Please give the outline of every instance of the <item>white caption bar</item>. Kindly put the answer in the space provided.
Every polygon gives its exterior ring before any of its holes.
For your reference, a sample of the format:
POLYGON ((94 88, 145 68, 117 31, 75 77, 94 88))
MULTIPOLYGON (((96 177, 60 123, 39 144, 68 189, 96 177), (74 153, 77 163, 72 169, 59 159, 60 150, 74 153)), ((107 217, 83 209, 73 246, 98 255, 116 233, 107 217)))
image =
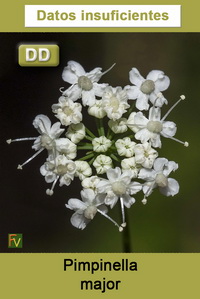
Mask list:
POLYGON ((25 27, 181 27, 181 5, 25 5, 25 27))

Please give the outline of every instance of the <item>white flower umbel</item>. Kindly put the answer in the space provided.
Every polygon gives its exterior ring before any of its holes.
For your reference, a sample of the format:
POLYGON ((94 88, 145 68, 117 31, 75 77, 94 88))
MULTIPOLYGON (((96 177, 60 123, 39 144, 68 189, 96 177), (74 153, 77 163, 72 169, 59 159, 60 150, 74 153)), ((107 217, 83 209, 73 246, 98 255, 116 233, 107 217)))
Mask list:
POLYGON ((41 174, 45 177, 45 181, 48 183, 52 183, 53 182, 51 189, 47 189, 46 192, 49 195, 53 195, 54 191, 54 188, 59 178, 60 182, 60 186, 66 185, 69 186, 74 177, 76 169, 76 165, 75 165, 74 161, 70 160, 64 155, 59 155, 55 158, 51 155, 50 155, 45 163, 41 166, 40 170, 41 174))
POLYGON ((78 176, 81 181, 87 177, 91 176, 92 174, 92 170, 89 164, 87 163, 89 162, 83 161, 77 161, 79 160, 75 161, 76 167, 76 171, 75 175, 77 178, 78 176))
POLYGON ((132 172, 131 173, 132 178, 137 178, 138 173, 141 167, 142 166, 139 166, 136 162, 136 161, 135 157, 130 157, 132 158, 126 158, 121 161, 121 165, 122 169, 123 172, 128 170, 132 172))
POLYGON ((154 149, 151 147, 150 143, 146 142, 142 144, 137 144, 134 149, 135 155, 135 160, 137 164, 141 164, 144 168, 152 168, 153 164, 155 160, 158 156, 158 152, 154 149))
POLYGON ((152 192, 155 187, 158 187, 161 193, 167 196, 172 196, 176 195, 179 191, 179 186, 178 182, 174 179, 172 178, 168 178, 169 174, 173 171, 174 171, 178 168, 178 164, 173 161, 169 161, 165 158, 157 158, 154 163, 153 168, 154 169, 146 169, 144 168, 140 170, 138 177, 139 178, 146 181, 146 182, 143 186, 143 191, 145 196, 142 202, 145 204, 147 202, 147 198, 152 192))
POLYGON ((108 86, 105 90, 102 97, 103 103, 103 107, 106 113, 108 118, 114 120, 114 121, 121 118, 122 116, 127 110, 130 106, 127 101, 128 99, 126 91, 125 91, 120 87, 112 88, 114 87, 108 86))
POLYGON ((106 173, 107 170, 112 167, 112 159, 108 156, 101 154, 102 155, 98 155, 94 161, 93 164, 94 168, 95 167, 97 174, 102 174, 106 173))
MULTIPOLYGON (((166 118, 173 109, 180 101, 184 100, 184 96, 181 96, 179 100, 171 107, 165 115, 161 119, 161 111, 159 107, 151 107, 149 111, 149 118, 146 118, 142 112, 137 112, 134 117, 134 120, 132 124, 134 131, 138 130, 137 131, 135 135, 135 138, 143 143, 150 141, 152 146, 155 147, 161 147, 161 143, 160 136, 162 135, 163 137, 172 139, 182 144, 187 147, 189 145, 188 142, 183 142, 173 137, 175 135, 177 128, 175 123, 170 121, 165 121, 166 118)), ((129 122, 129 126, 131 129, 131 125, 129 122)))
POLYGON ((68 137, 72 142, 76 144, 80 142, 85 136, 86 135, 85 131, 85 127, 83 123, 78 123, 80 124, 71 124, 68 128, 66 133, 66 137, 68 137))
POLYGON ((124 229, 116 223, 113 219, 106 214, 108 210, 106 206, 104 204, 104 196, 100 195, 96 195, 96 194, 93 190, 89 189, 85 189, 81 191, 81 196, 82 200, 76 199, 78 198, 73 198, 69 199, 68 204, 64 205, 69 209, 75 211, 70 220, 72 225, 75 227, 83 230, 87 225, 95 216, 97 212, 104 216, 118 227, 120 232, 124 229))
POLYGON ((107 139, 105 136, 101 136, 97 138, 95 138, 92 140, 93 150, 96 152, 105 152, 109 149, 112 144, 111 140, 107 139))
POLYGON ((28 163, 32 160, 45 149, 47 150, 49 154, 55 151, 56 146, 55 141, 63 132, 65 130, 60 128, 60 122, 57 122, 51 126, 51 122, 49 118, 46 116, 41 114, 41 115, 36 116, 33 122, 33 126, 36 128, 40 135, 38 137, 34 137, 11 139, 7 140, 8 145, 9 144, 13 142, 24 141, 30 140, 34 140, 34 144, 33 144, 32 148, 36 150, 37 152, 31 157, 22 164, 18 165, 18 169, 22 169, 24 165, 28 163))
POLYGON ((103 107, 103 101, 101 100, 95 100, 95 101, 94 105, 90 106, 88 109, 88 114, 97 118, 100 119, 104 118, 106 115, 106 113, 103 107))
POLYGON ((116 134, 123 133, 127 131, 128 130, 127 123, 127 119, 125 118, 120 118, 120 119, 113 121, 115 120, 109 120, 108 123, 109 128, 116 134))
POLYGON ((111 70, 114 65, 106 71, 102 72, 102 68, 98 67, 89 72, 85 72, 84 68, 77 62, 73 61, 69 61, 67 65, 64 69, 62 75, 63 80, 73 85, 67 90, 63 92, 63 95, 68 94, 69 94, 69 90, 73 100, 78 100, 76 99, 82 98, 82 102, 84 106, 91 106, 95 104, 95 96, 97 96, 101 97, 103 93, 105 88, 108 84, 101 84, 97 83, 101 78, 104 74, 105 74, 110 70, 111 70))
POLYGON ((52 111, 57 115, 55 115, 60 121, 64 126, 68 126, 71 124, 77 124, 81 122, 82 120, 82 115, 81 110, 82 112, 82 107, 80 103, 75 103, 69 98, 67 98, 63 96, 62 95, 59 99, 59 103, 55 104, 52 105, 52 111))
POLYGON ((134 154, 134 148, 136 143, 129 138, 130 137, 126 137, 122 139, 118 139, 115 143, 116 148, 119 155, 119 156, 132 157, 134 154))
POLYGON ((112 209, 114 207, 118 200, 119 198, 120 200, 122 215, 122 226, 126 226, 125 219, 124 206, 128 207, 129 209, 134 202, 135 204, 135 198, 131 196, 131 195, 135 194, 141 190, 142 189, 142 185, 140 183, 136 182, 132 182, 132 175, 131 171, 127 170, 122 173, 120 168, 116 167, 115 169, 112 168, 108 169, 107 174, 107 178, 109 179, 101 179, 101 180, 97 186, 99 194, 105 194, 105 204, 109 205, 112 209))
POLYGON ((162 91, 166 90, 169 86, 170 82, 169 78, 163 72, 159 70, 154 70, 152 71, 148 74, 146 79, 144 79, 136 68, 131 68, 133 69, 129 72, 129 76, 130 82, 135 85, 133 86, 126 86, 125 88, 127 92, 129 99, 130 99, 136 100, 136 105, 137 109, 142 110, 148 110, 149 106, 148 101, 149 99, 153 105, 160 107, 165 103, 167 104, 167 100, 164 97, 161 92, 162 91))

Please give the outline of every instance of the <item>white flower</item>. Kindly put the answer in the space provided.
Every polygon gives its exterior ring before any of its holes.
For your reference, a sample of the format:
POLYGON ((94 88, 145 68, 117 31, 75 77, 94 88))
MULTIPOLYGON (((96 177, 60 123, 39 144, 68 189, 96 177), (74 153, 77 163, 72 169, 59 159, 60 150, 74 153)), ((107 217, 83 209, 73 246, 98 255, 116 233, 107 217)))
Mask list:
POLYGON ((63 96, 62 95, 59 99, 59 103, 55 104, 52 105, 52 110, 56 115, 56 116, 64 126, 67 126, 71 124, 77 124, 81 122, 82 120, 82 112, 81 114, 82 107, 80 103, 75 103, 69 98, 67 98, 63 96))
POLYGON ((129 99, 137 99, 136 101, 136 105, 137 109, 142 110, 148 110, 149 106, 148 101, 149 99, 153 105, 156 106, 161 107, 165 102, 167 105, 167 101, 161 93, 161 91, 165 90, 169 87, 170 81, 168 77, 163 72, 159 70, 154 70, 152 71, 148 74, 146 79, 144 79, 136 68, 132 68, 132 69, 129 73, 129 78, 132 84, 136 85, 134 86, 126 86, 125 90, 126 89, 129 99))
POLYGON ((115 145, 117 149, 117 151, 120 156, 131 157, 134 155, 134 148, 136 143, 132 141, 131 140, 129 137, 126 137, 122 139, 118 139, 115 143, 115 145))
POLYGON ((95 100, 95 103, 91 106, 88 108, 88 114, 97 118, 100 119, 104 118, 106 115, 106 113, 103 107, 103 101, 101 100, 95 100))
POLYGON ((136 133, 135 138, 143 143, 147 142, 149 139, 153 147, 161 147, 161 143, 160 136, 161 135, 164 137, 169 138, 178 142, 182 144, 188 148, 189 144, 190 143, 181 141, 176 138, 172 137, 175 135, 177 129, 175 123, 170 121, 165 121, 166 118, 170 113, 181 101, 185 99, 185 95, 182 95, 178 101, 173 105, 161 119, 161 111, 159 107, 155 108, 154 106, 150 108, 149 113, 149 119, 148 119, 144 116, 142 112, 137 112, 132 119, 133 123, 132 124, 129 122, 128 126, 133 128, 132 130, 136 133))
POLYGON ((135 133, 139 130, 137 126, 135 124, 134 126, 134 122, 135 114, 136 116, 137 112, 132 112, 129 116, 127 120, 127 127, 133 131, 135 133))
POLYGON ((126 91, 122 90, 122 88, 120 87, 112 88, 114 87, 109 86, 107 87, 106 87, 105 91, 102 97, 103 103, 103 107, 109 119, 116 120, 122 117, 123 114, 127 111, 126 109, 130 107, 130 106, 127 101, 128 99, 126 91))
POLYGON ((101 179, 101 180, 97 186, 99 193, 101 193, 105 194, 105 203, 113 208, 119 198, 122 199, 124 205, 128 208, 135 202, 135 198, 131 196, 141 190, 142 188, 141 184, 137 182, 133 182, 131 181, 132 177, 132 175, 131 171, 127 170, 122 173, 120 168, 118 166, 114 169, 111 168, 107 170, 107 178, 109 179, 101 179))
POLYGON ((127 124, 126 126, 127 122, 127 119, 125 118, 120 118, 120 119, 113 121, 115 120, 110 120, 108 121, 108 125, 110 128, 115 134, 122 133, 126 132, 128 129, 127 124))
POLYGON ((55 140, 56 149, 60 154, 64 154, 68 159, 74 159, 76 157, 77 151, 77 146, 67 138, 60 138, 55 140))
POLYGON ((87 106, 91 106, 95 104, 95 96, 97 96, 101 97, 105 88, 108 84, 99 84, 97 83, 104 74, 110 70, 113 66, 105 72, 101 72, 102 68, 98 67, 87 73, 82 66, 78 63, 74 61, 69 61, 67 66, 64 69, 62 75, 63 80, 73 85, 69 88, 69 89, 62 93, 64 94, 62 95, 69 94, 72 96, 73 100, 76 100, 82 97, 82 102, 84 106, 89 105, 87 106))
POLYGON ((40 171, 43 176, 45 176, 45 180, 48 184, 53 182, 52 188, 51 189, 47 189, 47 193, 48 195, 52 195, 53 194, 53 190, 55 186, 58 179, 60 180, 60 186, 66 185, 69 186, 74 177, 76 169, 76 165, 75 165, 74 161, 70 160, 64 155, 59 155, 54 158, 53 155, 50 155, 45 163, 40 167, 40 171))
POLYGON ((43 115, 39 115, 37 116, 36 116, 33 122, 33 126, 35 127, 40 134, 40 136, 36 138, 36 139, 33 146, 32 147, 33 149, 38 150, 41 148, 45 148, 48 150, 52 150, 55 146, 55 141, 64 131, 64 129, 61 129, 60 126, 61 125, 59 121, 51 126, 51 122, 49 118, 47 116, 43 115))
POLYGON ((155 108, 156 107, 151 107, 149 111, 149 118, 145 117, 142 112, 137 112, 134 118, 133 126, 138 129, 135 135, 136 139, 141 141, 143 143, 147 143, 145 142, 150 141, 153 147, 161 147, 161 144, 160 135, 164 136, 164 137, 173 139, 174 134, 175 135, 177 128, 176 129, 176 124, 173 122, 168 121, 164 121, 164 116, 161 120, 161 111, 159 107, 155 108))
POLYGON ((33 144, 32 148, 36 150, 37 152, 31 157, 22 164, 17 167, 18 169, 22 169, 24 165, 25 165, 35 158, 38 155, 45 149, 47 149, 48 153, 49 154, 50 154, 56 150, 56 141, 59 137, 64 131, 65 130, 60 128, 60 122, 57 122, 51 126, 51 122, 49 118, 46 116, 41 114, 41 115, 36 116, 33 122, 33 125, 37 130, 40 134, 38 137, 32 137, 12 139, 7 140, 8 145, 9 144, 13 142, 23 141, 34 140, 34 144, 33 144))
POLYGON ((145 168, 152 168, 153 164, 155 160, 158 156, 158 152, 154 149, 151 146, 147 141, 146 143, 142 144, 137 144, 134 149, 135 153, 135 159, 136 163, 140 164, 145 168))
POLYGON ((96 159, 94 160, 93 165, 96 169, 97 174, 102 174, 106 173, 107 170, 112 167, 112 159, 108 156, 104 155, 100 154, 102 155, 98 155, 96 159))
POLYGON ((81 195, 82 201, 78 199, 74 198, 69 199, 68 204, 65 204, 67 208, 75 211, 70 220, 72 225, 75 227, 83 230, 89 222, 93 219, 97 212, 98 212, 102 214, 106 217, 104 214, 107 213, 107 208, 104 204, 104 197, 102 196, 96 195, 94 191, 90 189, 86 189, 81 191, 81 195))
POLYGON ((111 140, 107 139, 105 136, 101 136, 97 138, 95 138, 92 140, 93 150, 96 152, 105 152, 109 149, 112 144, 111 140))
POLYGON ((126 158, 121 161, 121 165, 122 169, 123 172, 127 170, 131 171, 131 177, 133 178, 137 178, 138 173, 141 167, 140 168, 136 162, 135 157, 130 157, 132 158, 126 158))
POLYGON ((77 124, 71 124, 68 128, 67 133, 66 131, 66 136, 71 139, 72 142, 76 144, 80 142, 85 136, 85 127, 83 123, 79 123, 77 124))
POLYGON ((89 162, 83 161, 77 161, 79 160, 75 161, 76 167, 76 171, 75 176, 79 177, 79 178, 81 181, 87 177, 91 176, 92 174, 92 170, 89 164, 87 163, 89 162))
POLYGON ((148 197, 151 193, 154 188, 158 186, 161 193, 167 196, 172 196, 176 195, 179 191, 179 186, 178 182, 174 179, 172 178, 168 178, 169 174, 173 171, 174 171, 178 168, 178 164, 173 161, 168 161, 167 159, 163 158, 157 158, 154 163, 154 169, 141 169, 138 176, 141 179, 145 180, 146 182, 143 187, 143 191, 145 195, 145 199, 144 203, 146 203, 146 197, 148 197))
POLYGON ((90 176, 92 177, 85 178, 81 183, 83 188, 86 189, 92 189, 96 194, 97 192, 97 185, 100 181, 100 178, 97 176, 90 176))

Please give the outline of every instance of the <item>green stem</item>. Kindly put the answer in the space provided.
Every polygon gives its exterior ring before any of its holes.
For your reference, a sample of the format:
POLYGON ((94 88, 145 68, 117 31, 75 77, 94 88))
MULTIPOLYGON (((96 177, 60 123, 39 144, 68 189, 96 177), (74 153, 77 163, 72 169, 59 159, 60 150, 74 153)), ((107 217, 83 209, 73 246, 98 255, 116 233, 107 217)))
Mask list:
POLYGON ((91 140, 95 139, 87 135, 85 135, 85 138, 88 140, 93 141, 91 140))
POLYGON ((104 126, 103 123, 103 119, 99 119, 100 129, 101 135, 104 136, 105 136, 104 126))
POLYGON ((112 160, 118 161, 116 162, 120 162, 120 161, 114 154, 111 154, 110 157, 114 159, 112 160))
POLYGON ((84 146, 77 146, 77 149, 80 150, 92 150, 93 148, 93 146, 92 145, 88 146, 90 145, 86 146, 88 145, 84 146))
POLYGON ((94 157, 94 153, 87 155, 77 160, 82 161, 87 160, 93 157, 94 157))
POLYGON ((99 136, 102 136, 101 131, 99 120, 100 119, 95 118, 95 122, 96 122, 97 129, 99 136))
POLYGON ((125 216, 126 222, 126 226, 123 231, 122 234, 122 240, 123 252, 126 253, 130 253, 132 252, 131 247, 130 229, 129 225, 128 214, 126 208, 125 210, 125 216))
POLYGON ((88 135, 93 138, 97 138, 96 137, 89 129, 85 127, 85 129, 88 135))

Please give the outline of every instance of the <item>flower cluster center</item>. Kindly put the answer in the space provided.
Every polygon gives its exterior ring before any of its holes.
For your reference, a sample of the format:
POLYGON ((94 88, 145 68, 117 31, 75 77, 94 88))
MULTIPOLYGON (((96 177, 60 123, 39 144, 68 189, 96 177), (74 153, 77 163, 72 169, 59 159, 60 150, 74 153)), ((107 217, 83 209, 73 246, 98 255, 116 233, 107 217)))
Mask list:
POLYGON ((113 183, 112 184, 112 189, 115 194, 120 196, 121 195, 125 194, 126 192, 127 187, 125 183, 121 181, 117 181, 113 183))
POLYGON ((112 107, 113 111, 113 112, 117 112, 119 108, 119 100, 117 99, 118 98, 113 95, 110 99, 110 106, 112 107))
POLYGON ((84 212, 84 216, 88 219, 92 220, 96 214, 97 212, 97 210, 96 206, 92 205, 91 205, 87 207, 84 212))
POLYGON ((155 85, 153 81, 151 80, 146 80, 141 84, 140 89, 144 94, 149 94, 155 90, 155 85))
POLYGON ((149 121, 147 124, 147 129, 151 132, 156 133, 160 133, 162 131, 163 127, 162 123, 159 121, 149 121))
POLYGON ((84 90, 86 91, 90 91, 93 87, 93 84, 91 80, 86 76, 80 76, 78 79, 78 86, 84 90))
POLYGON ((54 141, 46 134, 42 134, 41 137, 41 146, 47 149, 47 150, 51 150, 54 146, 54 141))
POLYGON ((168 180, 166 176, 162 173, 160 173, 156 175, 156 177, 155 181, 159 187, 166 187, 168 184, 168 180))

